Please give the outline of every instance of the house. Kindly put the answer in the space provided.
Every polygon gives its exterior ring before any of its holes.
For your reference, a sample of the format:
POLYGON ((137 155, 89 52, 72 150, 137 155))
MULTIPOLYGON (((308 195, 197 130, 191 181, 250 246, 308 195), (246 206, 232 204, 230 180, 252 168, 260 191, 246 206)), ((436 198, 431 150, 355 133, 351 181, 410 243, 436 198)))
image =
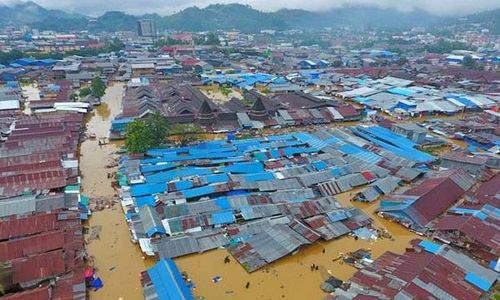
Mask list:
POLYGON ((410 241, 411 246, 404 254, 398 254, 388 251, 366 267, 356 272, 349 280, 347 285, 335 289, 335 295, 337 299, 452 299, 479 299, 488 292, 497 280, 498 273, 481 265, 462 253, 454 250, 449 246, 418 239, 410 241))
POLYGON ((144 298, 147 300, 159 299, 164 300, 193 300, 194 298, 187 283, 184 280, 175 262, 171 259, 161 259, 152 267, 146 271, 141 273, 141 284, 143 288, 144 298))
POLYGON ((454 151, 444 153, 441 157, 441 167, 449 169, 462 169, 475 176, 479 176, 485 169, 488 158, 479 156, 470 155, 464 152, 454 151))
POLYGON ((212 72, 214 69, 214 67, 210 64, 206 62, 202 61, 200 61, 194 65, 194 69, 195 73, 199 74, 212 72))
POLYGON ((14 81, 16 80, 24 74, 27 72, 24 69, 20 68, 3 68, 1 69, 0 70, 0 80, 3 81, 7 82, 8 81, 14 81))
POLYGON ((414 142, 418 144, 422 144, 425 140, 427 133, 427 129, 412 123, 396 123, 391 126, 391 130, 396 133, 406 137, 414 142))
POLYGON ((132 75, 136 77, 138 77, 154 75, 156 71, 154 63, 133 63, 135 64, 131 64, 132 75))
POLYGON ((18 110, 20 107, 21 100, 21 96, 20 92, 16 89, 13 89, 5 86, 0 86, 0 111, 9 110, 18 110))
POLYGON ((335 107, 335 110, 342 115, 343 119, 343 121, 355 121, 360 119, 361 118, 361 114, 356 108, 351 105, 342 105, 335 107))
POLYGON ((297 63, 297 68, 302 69, 315 69, 319 66, 316 63, 310 60, 302 60, 297 63))
POLYGON ((491 261, 497 261, 500 256, 500 234, 496 225, 500 220, 498 216, 494 211, 499 209, 490 205, 486 205, 479 210, 455 209, 452 213, 459 213, 462 215, 447 215, 439 219, 430 227, 430 231, 435 238, 449 242, 456 247, 460 249, 464 249, 468 254, 481 260, 487 263, 491 261))
POLYGON ((459 169, 449 171, 435 172, 428 175, 424 180, 414 187, 400 194, 393 195, 388 198, 381 200, 379 210, 383 217, 395 220, 412 229, 418 231, 424 231, 427 225, 436 218, 442 214, 451 206, 459 200, 475 183, 475 179, 463 170, 459 169))
POLYGON ((316 64, 317 68, 327 68, 331 66, 331 63, 329 61, 323 60, 319 60, 316 64))

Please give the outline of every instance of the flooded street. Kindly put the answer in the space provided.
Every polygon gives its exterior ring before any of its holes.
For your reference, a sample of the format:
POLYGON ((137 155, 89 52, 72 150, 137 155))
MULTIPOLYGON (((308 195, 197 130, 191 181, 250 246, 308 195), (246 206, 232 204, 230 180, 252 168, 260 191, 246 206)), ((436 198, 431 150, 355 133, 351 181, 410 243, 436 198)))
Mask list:
MULTIPOLYGON (((94 263, 97 269, 97 274, 103 281, 105 287, 95 292, 90 292, 90 298, 107 300, 116 299, 143 299, 142 292, 138 274, 146 268, 140 249, 131 243, 128 228, 120 205, 118 203, 101 211, 95 211, 86 225, 92 228, 102 228, 98 239, 88 241, 87 249, 90 256, 94 256, 94 263)), ((114 153, 120 145, 115 143, 99 146, 98 142, 100 137, 107 137, 111 120, 120 112, 123 85, 116 83, 106 89, 106 94, 103 98, 103 102, 89 117, 87 134, 95 133, 97 139, 89 139, 81 144, 81 153, 80 168, 82 175, 82 181, 83 193, 91 197, 91 207, 95 206, 96 201, 108 202, 113 198, 118 201, 118 197, 114 197, 116 193, 111 186, 111 181, 108 177, 108 173, 114 172, 115 168, 106 168, 107 165, 113 162, 113 157, 117 157, 114 153)), ((89 235, 85 235, 86 241, 89 235)))
POLYGON ((378 206, 378 201, 368 204, 349 201, 350 193, 348 192, 335 196, 343 205, 359 207, 374 219, 374 227, 387 229, 395 240, 381 239, 374 241, 355 240, 350 236, 327 242, 320 242, 302 249, 295 255, 286 257, 270 265, 262 270, 249 274, 233 258, 230 264, 224 264, 223 261, 228 252, 222 249, 175 259, 180 269, 187 272, 196 284, 195 295, 204 297, 210 300, 231 299, 323 299, 327 294, 320 289, 320 285, 330 274, 345 281, 355 273, 355 268, 341 262, 343 260, 332 261, 340 254, 356 250, 360 248, 368 248, 372 250, 372 260, 378 257, 387 250, 402 254, 410 241, 418 236, 399 225, 383 219, 376 215, 375 211, 378 206), (210 280, 215 276, 222 276, 222 282, 214 283, 210 280), (310 264, 320 265, 319 271, 310 271, 310 264), (245 285, 250 281, 250 287, 246 290, 245 285))

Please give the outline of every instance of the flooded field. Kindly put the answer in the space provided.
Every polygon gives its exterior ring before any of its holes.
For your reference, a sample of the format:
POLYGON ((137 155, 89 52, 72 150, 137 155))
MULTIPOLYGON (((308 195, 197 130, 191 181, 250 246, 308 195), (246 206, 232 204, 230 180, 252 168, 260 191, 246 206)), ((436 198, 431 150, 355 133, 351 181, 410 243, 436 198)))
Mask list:
POLYGON ((223 260, 228 254, 227 250, 220 249, 201 254, 195 254, 175 259, 180 269, 188 273, 196 285, 195 294, 210 300, 229 299, 323 299, 327 294, 320 290, 320 285, 330 274, 343 280, 347 280, 357 270, 353 267, 342 263, 341 260, 332 261, 341 254, 356 250, 360 248, 368 248, 372 250, 372 258, 376 258, 388 250, 399 253, 403 253, 410 240, 418 237, 401 226, 378 217, 374 212, 378 206, 378 202, 367 204, 349 201, 350 192, 335 196, 344 205, 349 206, 353 205, 362 209, 374 219, 374 226, 378 228, 386 228, 395 240, 383 239, 372 241, 356 240, 352 237, 344 237, 337 240, 317 243, 302 249, 295 255, 286 257, 261 270, 248 274, 233 258, 230 264, 224 264, 223 260), (319 271, 310 271, 310 264, 320 265, 319 271), (221 276, 223 280, 218 283, 214 283, 210 280, 216 276, 221 276), (246 282, 250 282, 250 287, 246 289, 246 282))
MULTIPOLYGON (((94 264, 98 270, 97 274, 103 280, 104 288, 90 294, 90 298, 107 300, 114 299, 143 299, 142 292, 139 280, 139 275, 147 266, 147 261, 143 260, 139 248, 130 242, 130 235, 120 206, 118 203, 99 211, 94 212, 86 226, 93 228, 101 228, 98 239, 88 241, 87 249, 89 254, 94 258, 94 264)), ((121 104, 122 84, 115 84, 108 88, 102 104, 89 116, 87 133, 96 135, 97 139, 89 139, 82 143, 80 150, 81 156, 80 168, 83 177, 82 181, 83 193, 91 197, 91 208, 98 202, 103 201, 105 205, 113 199, 117 201, 116 193, 111 186, 111 181, 108 177, 108 173, 112 173, 116 170, 105 166, 114 162, 112 158, 117 157, 114 153, 120 145, 115 143, 99 146, 98 142, 100 137, 107 137, 111 121, 115 115, 119 113, 121 104)), ((90 237, 86 235, 86 240, 90 237)))

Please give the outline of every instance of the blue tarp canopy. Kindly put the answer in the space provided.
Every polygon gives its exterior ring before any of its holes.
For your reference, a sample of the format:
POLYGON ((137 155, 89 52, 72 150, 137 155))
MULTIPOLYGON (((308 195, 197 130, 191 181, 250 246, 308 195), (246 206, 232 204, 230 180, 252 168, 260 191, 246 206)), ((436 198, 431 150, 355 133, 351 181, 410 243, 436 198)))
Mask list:
POLYGON ((142 207, 146 205, 153 206, 155 205, 155 199, 153 196, 149 195, 148 196, 144 196, 135 198, 136 205, 138 208, 142 207))
POLYGON ((235 163, 232 165, 220 168, 223 172, 239 173, 243 174, 247 174, 264 172, 264 168, 262 163, 258 162, 244 162, 240 163, 235 163))
POLYGON ((248 174, 244 175, 245 180, 248 181, 263 181, 274 180, 275 178, 273 173, 266 172, 262 172, 260 173, 248 174))
POLYGON ((486 292, 491 288, 492 283, 490 283, 485 280, 479 276, 471 272, 470 272, 466 274, 465 279, 468 282, 472 284, 482 290, 486 292))
POLYGON ((227 197, 220 197, 215 199, 215 202, 218 207, 222 209, 231 209, 231 205, 227 197))
POLYGON ((230 224, 235 222, 236 220, 232 211, 223 211, 225 212, 219 212, 211 214, 212 222, 215 225, 230 224))
POLYGON ((135 197, 149 195, 166 192, 165 191, 167 190, 167 186, 168 185, 159 183, 157 184, 151 184, 145 183, 147 184, 142 184, 132 185, 131 188, 131 196, 135 197))
POLYGON ((173 260, 169 259, 162 259, 155 265, 146 271, 147 272, 152 282, 158 296, 159 300, 193 300, 194 298, 184 281, 181 274, 173 260))
POLYGON ((409 96, 415 93, 415 91, 410 89, 403 88, 397 87, 393 88, 392 88, 388 90, 386 90, 390 93, 405 96, 409 96))
POLYGON ((92 288, 97 289, 99 289, 103 287, 103 283, 101 279, 99 278, 101 277, 97 277, 97 278, 92 280, 91 283, 92 288))
POLYGON ((419 244, 419 246, 421 246, 425 250, 431 253, 435 254, 438 252, 441 247, 440 245, 426 240, 422 240, 419 244))

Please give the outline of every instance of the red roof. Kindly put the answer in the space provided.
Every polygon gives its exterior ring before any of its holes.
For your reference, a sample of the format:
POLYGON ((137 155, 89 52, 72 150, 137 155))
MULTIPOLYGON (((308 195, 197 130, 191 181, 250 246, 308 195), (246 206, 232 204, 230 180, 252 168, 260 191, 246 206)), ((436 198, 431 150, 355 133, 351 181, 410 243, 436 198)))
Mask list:
MULTIPOLYGON (((379 257, 372 265, 355 273, 350 281, 360 285, 364 288, 363 292, 379 293, 391 299, 401 292, 405 293, 409 297, 415 299, 429 299, 433 296, 428 291, 415 284, 415 279, 426 285, 433 285, 445 291, 457 299, 478 299, 482 293, 478 288, 465 281, 465 272, 459 266, 454 264, 443 256, 435 255, 425 251, 408 251, 401 255, 390 252, 386 252, 379 257)), ((354 294, 355 299, 371 299, 369 298, 357 297, 354 294)), ((414 240, 412 244, 418 243, 420 240, 414 240)))
POLYGON ((360 112, 356 110, 356 108, 350 105, 342 105, 344 106, 339 106, 334 108, 345 118, 353 117, 357 117, 360 116, 360 112))
POLYGON ((43 232, 50 231, 57 229, 57 216, 54 212, 50 214, 38 214, 31 216, 26 217, 18 218, 14 216, 8 219, 0 220, 0 240, 30 235, 43 232))
POLYGON ((63 250, 48 252, 34 256, 12 260, 12 269, 13 283, 23 283, 35 280, 39 280, 62 274, 66 271, 65 267, 63 250))
POLYGON ((438 230, 455 230, 459 228, 468 220, 469 216, 463 216, 449 215, 442 218, 441 218, 433 225, 433 229, 438 230))
POLYGON ((50 300, 48 288, 46 287, 41 287, 21 292, 12 294, 8 294, 2 297, 3 300, 50 300))
POLYGON ((421 183, 418 187, 403 193, 406 195, 421 195, 415 202, 411 204, 411 208, 415 209, 423 219, 419 221, 420 225, 425 225, 443 213, 463 195, 465 191, 464 191, 454 182, 449 178, 442 179, 441 177, 437 179, 430 179, 421 183))
POLYGON ((45 252, 62 248, 64 244, 64 234, 62 230, 50 232, 24 238, 5 241, 0 243, 0 261, 5 261, 45 252))
POLYGON ((376 176, 372 173, 369 171, 362 171, 361 174, 367 181, 372 181, 376 179, 376 176))

